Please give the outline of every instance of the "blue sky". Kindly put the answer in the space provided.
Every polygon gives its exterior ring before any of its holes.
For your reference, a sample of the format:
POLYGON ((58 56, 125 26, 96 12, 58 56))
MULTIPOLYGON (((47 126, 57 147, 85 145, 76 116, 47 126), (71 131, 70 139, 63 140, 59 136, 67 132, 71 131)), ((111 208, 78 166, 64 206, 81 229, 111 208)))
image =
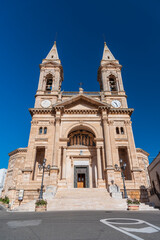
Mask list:
POLYGON ((34 0, 22 1, 17 0, 13 1, 6 1, 1 2, 0 15, 0 23, 1 35, 0 39, 1 97, 0 105, 1 111, 1 143, 0 168, 8 166, 8 152, 20 147, 26 147, 28 144, 31 117, 27 108, 34 107, 34 96, 37 90, 39 75, 39 65, 46 56, 56 39, 58 51, 64 70, 64 80, 62 86, 62 90, 69 91, 77 91, 79 87, 79 83, 83 81, 83 87, 85 91, 99 91, 99 85, 97 81, 97 72, 102 55, 104 39, 117 60, 118 59, 123 66, 122 75, 125 90, 128 96, 128 101, 129 107, 133 107, 135 111, 132 116, 133 128, 136 146, 142 148, 150 153, 150 162, 157 155, 160 149, 160 114, 159 99, 160 79, 159 75, 160 63, 159 59, 160 55, 160 2, 157 0, 148 1, 114 0, 115 1, 105 0, 93 1, 85 0, 78 1, 68 0, 56 1, 52 0, 38 1, 34 0))

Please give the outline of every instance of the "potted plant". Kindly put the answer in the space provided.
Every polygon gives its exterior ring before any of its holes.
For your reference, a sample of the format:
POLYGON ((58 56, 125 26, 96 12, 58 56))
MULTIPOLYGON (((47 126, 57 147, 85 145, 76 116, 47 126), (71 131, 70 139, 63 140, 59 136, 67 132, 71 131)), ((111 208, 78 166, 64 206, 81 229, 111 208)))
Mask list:
POLYGON ((0 198, 0 201, 2 204, 3 205, 7 208, 9 207, 9 199, 6 195, 5 198, 0 198))
POLYGON ((140 204, 139 200, 135 199, 127 199, 127 202, 128 210, 139 210, 139 206, 140 204))
POLYGON ((47 211, 47 201, 42 199, 40 201, 40 199, 36 201, 35 204, 35 211, 38 212, 42 212, 47 211))

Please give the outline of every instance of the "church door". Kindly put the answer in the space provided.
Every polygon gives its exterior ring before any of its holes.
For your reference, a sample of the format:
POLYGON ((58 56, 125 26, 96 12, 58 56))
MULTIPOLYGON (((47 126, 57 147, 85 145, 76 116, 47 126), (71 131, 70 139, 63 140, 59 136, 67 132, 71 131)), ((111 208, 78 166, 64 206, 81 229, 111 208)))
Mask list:
POLYGON ((74 188, 89 188, 89 166, 74 166, 74 188))
POLYGON ((85 174, 82 174, 78 173, 77 180, 77 188, 85 188, 85 174))

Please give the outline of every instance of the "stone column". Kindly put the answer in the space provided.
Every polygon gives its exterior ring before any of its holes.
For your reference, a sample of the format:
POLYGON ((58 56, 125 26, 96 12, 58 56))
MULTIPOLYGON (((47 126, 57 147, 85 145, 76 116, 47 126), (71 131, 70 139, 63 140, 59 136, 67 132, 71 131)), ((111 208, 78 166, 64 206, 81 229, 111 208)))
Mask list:
POLYGON ((129 120, 127 121, 125 121, 126 131, 128 139, 129 147, 128 151, 129 150, 130 151, 128 155, 130 156, 130 160, 129 158, 130 161, 131 167, 132 170, 137 169, 139 169, 139 166, 137 156, 135 145, 133 134, 132 130, 131 121, 129 120))
POLYGON ((102 168, 101 161, 100 150, 100 146, 98 146, 96 147, 97 151, 97 160, 98 174, 98 180, 101 179, 102 179, 102 168))
POLYGON ((92 159, 90 156, 89 163, 89 187, 92 188, 93 187, 93 183, 92 170, 92 159))
POLYGON ((109 128, 107 121, 107 117, 106 116, 104 117, 103 115, 103 120, 104 136, 104 142, 105 150, 106 162, 106 166, 107 168, 111 168, 112 167, 113 169, 113 164, 112 160, 111 149, 110 137, 109 128))
POLYGON ((60 109, 55 109, 57 110, 56 114, 55 123, 55 132, 54 147, 53 154, 52 165, 54 166, 58 166, 58 155, 59 145, 60 125, 61 117, 60 113, 60 109))
POLYGON ((62 171, 62 179, 66 179, 66 147, 64 147, 63 150, 63 158, 62 171))

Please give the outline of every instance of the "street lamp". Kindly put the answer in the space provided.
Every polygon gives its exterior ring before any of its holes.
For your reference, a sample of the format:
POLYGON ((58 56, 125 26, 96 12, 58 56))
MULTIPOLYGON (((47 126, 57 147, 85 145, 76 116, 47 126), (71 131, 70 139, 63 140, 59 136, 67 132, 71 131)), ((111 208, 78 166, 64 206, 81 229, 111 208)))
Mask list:
POLYGON ((124 172, 126 167, 126 163, 125 162, 124 164, 122 159, 119 160, 120 164, 120 166, 119 168, 117 164, 115 164, 115 168, 116 170, 120 170, 121 171, 121 175, 123 180, 124 196, 124 198, 128 198, 125 184, 125 179, 124 172))
POLYGON ((44 170, 50 170, 51 165, 50 167, 49 163, 46 167, 46 159, 44 159, 42 164, 38 164, 38 166, 39 170, 43 169, 42 177, 41 188, 39 198, 39 200, 42 200, 43 198, 43 189, 44 185, 43 187, 44 174, 44 170))

